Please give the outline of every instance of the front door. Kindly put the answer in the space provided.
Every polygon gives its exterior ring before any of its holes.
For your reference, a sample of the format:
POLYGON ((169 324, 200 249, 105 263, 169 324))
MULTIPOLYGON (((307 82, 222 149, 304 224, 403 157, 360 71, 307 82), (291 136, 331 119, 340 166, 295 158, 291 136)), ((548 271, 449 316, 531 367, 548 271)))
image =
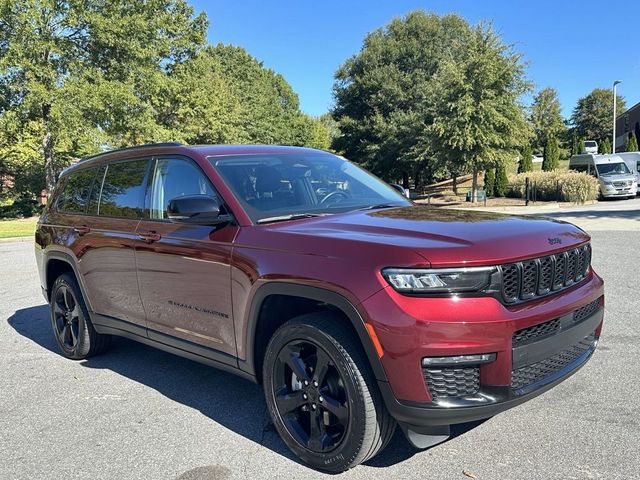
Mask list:
POLYGON ((218 226, 190 225, 168 221, 166 210, 170 200, 178 197, 199 194, 218 196, 208 178, 193 160, 183 157, 162 157, 154 160, 147 190, 147 211, 137 230, 136 258, 141 296, 146 313, 149 337, 164 342, 171 342, 167 335, 229 354, 229 363, 235 361, 236 350, 231 299, 231 277, 230 266, 232 243, 238 228, 233 224, 218 226))

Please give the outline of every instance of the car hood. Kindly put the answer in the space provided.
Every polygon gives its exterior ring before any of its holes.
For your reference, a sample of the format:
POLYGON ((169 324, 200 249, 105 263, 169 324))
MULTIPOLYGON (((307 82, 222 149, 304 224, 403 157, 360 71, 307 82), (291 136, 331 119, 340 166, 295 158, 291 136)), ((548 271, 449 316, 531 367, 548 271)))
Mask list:
POLYGON ((603 174, 599 176, 601 180, 606 181, 612 182, 613 181, 626 181, 631 180, 631 181, 635 180, 636 176, 633 174, 611 174, 607 175, 603 174))
POLYGON ((358 211, 272 225, 273 229, 287 235, 321 238, 323 242, 316 242, 320 254, 336 254, 336 249, 341 249, 335 242, 348 242, 352 248, 354 244, 362 246, 356 250, 347 247, 342 251, 364 255, 369 251, 381 255, 380 245, 390 249, 412 250, 434 266, 497 264, 548 254, 570 248, 588 241, 589 237, 585 232, 572 224, 548 218, 535 216, 519 216, 494 213, 446 209, 418 205, 406 207, 368 211, 358 211), (366 244, 375 244, 376 248, 368 250, 366 244))

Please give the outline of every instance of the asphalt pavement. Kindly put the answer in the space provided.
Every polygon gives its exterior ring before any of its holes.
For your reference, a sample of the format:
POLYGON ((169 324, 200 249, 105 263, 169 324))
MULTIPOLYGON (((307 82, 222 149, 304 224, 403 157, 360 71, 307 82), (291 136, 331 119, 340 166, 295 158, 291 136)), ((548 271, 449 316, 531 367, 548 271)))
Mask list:
MULTIPOLYGON (((330 477, 301 465, 285 447, 269 422, 261 388, 235 376, 120 338, 107 354, 77 363, 58 355, 49 322, 48 309, 41 295, 31 242, 4 242, 0 244, 0 479, 179 479, 184 480, 268 478, 309 479, 330 477)), ((425 451, 412 450, 398 430, 388 449, 366 464, 341 474, 339 478, 440 479, 627 479, 637 477, 640 466, 640 299, 638 286, 640 266, 640 199, 554 213, 557 218, 575 220, 593 236, 593 266, 606 281, 606 322, 598 349, 589 363, 574 376, 542 396, 477 425, 467 425, 451 440, 425 451)))

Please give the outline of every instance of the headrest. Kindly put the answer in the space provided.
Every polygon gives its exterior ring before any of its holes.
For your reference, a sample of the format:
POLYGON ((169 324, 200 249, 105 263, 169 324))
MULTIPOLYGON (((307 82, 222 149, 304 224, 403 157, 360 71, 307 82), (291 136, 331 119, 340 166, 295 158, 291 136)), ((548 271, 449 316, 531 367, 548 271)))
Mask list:
POLYGON ((256 169, 256 177, 255 190, 259 193, 272 192, 276 191, 282 187, 281 181, 282 177, 279 171, 273 167, 265 166, 261 166, 256 169))

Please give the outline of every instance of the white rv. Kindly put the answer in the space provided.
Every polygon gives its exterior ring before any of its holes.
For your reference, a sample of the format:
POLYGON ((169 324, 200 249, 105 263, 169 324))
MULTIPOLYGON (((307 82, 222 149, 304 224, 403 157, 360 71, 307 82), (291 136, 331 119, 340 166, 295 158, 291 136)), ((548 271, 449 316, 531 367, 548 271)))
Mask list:
POLYGON ((631 172, 635 174, 637 184, 640 184, 640 152, 625 152, 616 154, 623 159, 627 165, 631 172))
POLYGON ((574 155, 570 158, 569 169, 590 174, 597 178, 599 182, 600 196, 608 198, 613 197, 635 197, 637 192, 637 182, 636 175, 632 173, 623 159, 618 155, 603 155, 582 154, 578 155, 574 155))

